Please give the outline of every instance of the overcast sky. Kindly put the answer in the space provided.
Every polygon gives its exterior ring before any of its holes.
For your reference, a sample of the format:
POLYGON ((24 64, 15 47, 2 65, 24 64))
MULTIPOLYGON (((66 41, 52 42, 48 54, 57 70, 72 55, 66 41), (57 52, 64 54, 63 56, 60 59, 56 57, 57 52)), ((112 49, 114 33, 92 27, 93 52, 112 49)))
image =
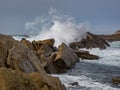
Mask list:
POLYGON ((31 21, 33 21, 37 16, 46 15, 51 7, 53 7, 60 11, 60 12, 64 13, 68 14, 67 13, 74 17, 77 22, 85 22, 89 23, 90 31, 94 33, 111 33, 115 31, 116 30, 120 29, 120 0, 0 0, 0 33, 7 34, 24 34, 25 32, 25 23, 31 21))

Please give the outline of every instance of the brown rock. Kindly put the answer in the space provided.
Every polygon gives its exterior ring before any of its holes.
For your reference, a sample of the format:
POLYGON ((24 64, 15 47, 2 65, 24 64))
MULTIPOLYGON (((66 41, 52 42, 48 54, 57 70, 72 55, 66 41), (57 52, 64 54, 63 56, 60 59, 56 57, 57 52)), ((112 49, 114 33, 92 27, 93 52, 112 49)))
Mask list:
POLYGON ((20 42, 25 46, 34 51, 35 51, 35 49, 32 43, 29 41, 23 38, 20 42))
MULTIPOLYGON (((53 69, 56 69, 51 65, 55 63, 53 62, 56 55, 54 53, 52 56, 52 54, 47 58, 44 56, 45 57, 45 61, 44 59, 42 65, 39 58, 35 55, 31 49, 22 44, 18 41, 15 40, 8 36, 2 35, 0 35, 0 36, 2 40, 0 40, 1 45, 0 46, 0 54, 1 52, 0 61, 1 59, 0 67, 8 67, 6 68, 0 69, 0 82, 2 82, 2 84, 0 84, 1 90, 66 90, 64 86, 65 85, 62 85, 59 79, 51 76, 46 73, 42 66, 46 67, 47 66, 49 67, 49 71, 53 69), (35 78, 33 74, 30 73, 34 73, 35 71, 37 74, 37 75, 35 78), (36 81, 37 79, 39 83, 37 85, 36 81), (7 69, 8 68, 10 69, 7 69), (25 74, 26 73, 28 74, 25 74)), ((43 46, 47 47, 45 46, 51 47, 46 44, 43 46)), ((43 53, 42 53, 42 55, 46 55, 43 53)), ((39 50, 41 47, 40 45, 40 47, 39 50)))
POLYGON ((45 57, 49 57, 50 56, 52 52, 54 52, 53 48, 49 46, 46 44, 42 45, 41 46, 38 50, 37 53, 40 55, 38 56, 44 55, 45 57))
POLYGON ((13 38, 12 37, 0 34, 0 67, 6 67, 6 62, 8 51, 12 46, 13 42, 12 44, 13 40, 13 38))
POLYGON ((17 71, 6 69, 8 68, 0 68, 0 90, 37 90, 36 85, 34 83, 27 75, 17 71))
POLYGON ((42 45, 47 44, 49 46, 54 47, 55 40, 53 39, 45 39, 47 40, 38 41, 36 42, 42 45))
POLYGON ((108 42, 102 38, 103 37, 99 35, 95 35, 89 32, 87 32, 87 34, 86 38, 81 40, 80 42, 76 42, 70 43, 70 45, 69 46, 74 49, 85 48, 89 49, 92 48, 96 48, 105 49, 105 48, 110 46, 108 42))
POLYGON ((99 35, 106 40, 111 42, 116 41, 120 41, 120 30, 116 31, 115 33, 106 35, 99 35))
POLYGON ((28 74, 23 73, 18 71, 5 68, 0 68, 0 82, 1 82, 0 86, 0 90, 66 90, 64 86, 65 85, 62 85, 60 81, 57 77, 53 77, 49 75, 45 74, 44 75, 37 72, 35 72, 28 74))
POLYGON ((65 85, 62 85, 59 79, 60 78, 54 77, 49 76, 51 75, 40 75, 39 73, 35 72, 33 73, 28 74, 30 75, 30 76, 37 86, 38 90, 40 87, 40 90, 66 90, 64 86, 65 85))
POLYGON ((81 50, 75 50, 75 52, 79 58, 83 59, 94 60, 94 59, 97 60, 99 59, 99 56, 91 54, 87 51, 81 50))
POLYGON ((62 43, 59 47, 57 52, 55 60, 54 60, 58 67, 63 68, 71 68, 75 63, 79 61, 79 59, 75 53, 73 49, 66 45, 67 44, 62 43))
POLYGON ((7 62, 8 67, 16 70, 22 71, 28 73, 36 71, 43 72, 44 72, 44 71, 40 62, 40 61, 34 53, 28 48, 27 48, 24 46, 19 42, 15 41, 13 44, 12 48, 9 50, 7 61, 6 64, 7 62))
POLYGON ((116 84, 120 84, 120 76, 118 77, 113 77, 112 79, 112 83, 116 84))

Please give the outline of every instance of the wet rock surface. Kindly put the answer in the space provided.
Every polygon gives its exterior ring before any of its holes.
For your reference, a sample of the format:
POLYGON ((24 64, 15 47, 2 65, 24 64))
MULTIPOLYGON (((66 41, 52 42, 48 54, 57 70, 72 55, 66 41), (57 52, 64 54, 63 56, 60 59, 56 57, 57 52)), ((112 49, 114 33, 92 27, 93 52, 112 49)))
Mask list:
POLYGON ((69 44, 70 47, 74 49, 87 48, 87 49, 96 48, 105 49, 105 48, 110 46, 108 42, 101 37, 101 36, 93 34, 89 32, 85 33, 87 34, 85 39, 84 37, 81 41, 77 42, 73 42, 69 44))

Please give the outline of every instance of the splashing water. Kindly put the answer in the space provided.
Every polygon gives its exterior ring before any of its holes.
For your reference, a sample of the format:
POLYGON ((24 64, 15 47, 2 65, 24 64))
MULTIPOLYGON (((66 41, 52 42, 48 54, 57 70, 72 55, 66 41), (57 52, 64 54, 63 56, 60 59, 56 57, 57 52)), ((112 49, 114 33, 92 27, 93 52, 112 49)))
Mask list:
POLYGON ((30 38, 29 40, 41 40, 50 38, 54 38, 55 40, 55 45, 57 46, 63 42, 67 44, 71 42, 79 40, 85 35, 86 31, 88 31, 88 27, 83 23, 79 23, 79 24, 76 23, 74 18, 68 15, 63 15, 56 11, 58 10, 51 8, 49 12, 48 16, 42 16, 35 18, 36 19, 32 22, 28 22, 25 24, 25 28, 29 33, 27 34, 31 35, 35 35, 35 36, 30 38))

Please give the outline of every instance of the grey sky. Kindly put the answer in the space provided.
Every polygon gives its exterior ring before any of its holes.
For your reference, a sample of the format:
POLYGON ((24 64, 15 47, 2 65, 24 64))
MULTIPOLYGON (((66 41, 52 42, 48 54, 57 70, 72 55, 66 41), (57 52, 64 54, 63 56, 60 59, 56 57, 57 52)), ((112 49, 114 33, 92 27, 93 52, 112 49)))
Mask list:
POLYGON ((74 19, 78 22, 88 22, 90 25, 90 31, 94 33, 111 33, 118 29, 120 29, 120 0, 0 0, 0 33, 7 34, 24 34, 25 32, 25 23, 29 21, 33 21, 35 17, 47 14, 51 6, 55 8, 61 12, 65 13, 69 13, 72 16, 76 18, 74 19))

